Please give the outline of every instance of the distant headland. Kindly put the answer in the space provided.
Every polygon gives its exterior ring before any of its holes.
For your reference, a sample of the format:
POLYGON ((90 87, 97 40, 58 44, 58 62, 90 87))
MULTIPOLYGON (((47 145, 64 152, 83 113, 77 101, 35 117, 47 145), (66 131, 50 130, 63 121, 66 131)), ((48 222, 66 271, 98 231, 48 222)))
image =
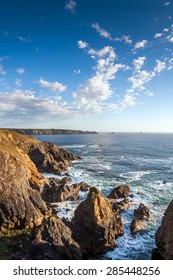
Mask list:
POLYGON ((75 134, 97 134, 97 132, 93 131, 85 131, 79 130, 63 129, 31 129, 21 129, 13 128, 9 128, 6 130, 10 130, 20 134, 29 135, 52 135, 75 134))

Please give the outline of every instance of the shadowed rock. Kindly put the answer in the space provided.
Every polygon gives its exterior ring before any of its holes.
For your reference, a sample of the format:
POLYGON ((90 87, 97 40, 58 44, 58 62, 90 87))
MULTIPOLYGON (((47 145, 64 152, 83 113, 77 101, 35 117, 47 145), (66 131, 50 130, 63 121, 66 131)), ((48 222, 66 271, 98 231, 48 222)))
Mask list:
POLYGON ((108 194, 108 198, 117 199, 122 198, 126 198, 130 195, 131 191, 129 186, 127 185, 121 185, 113 189, 109 195, 108 194))
POLYGON ((173 200, 172 200, 166 210, 163 217, 161 222, 161 226, 158 229, 155 237, 156 243, 157 248, 153 250, 152 255, 152 259, 156 259, 173 260, 173 200))
POLYGON ((67 259, 72 260, 81 259, 82 255, 81 253, 79 244, 73 240, 72 235, 72 233, 69 227, 68 227, 63 223, 61 219, 50 218, 44 225, 42 225, 38 232, 34 241, 31 248, 31 259, 44 260, 48 259, 53 260, 65 260, 67 259))
POLYGON ((150 213, 149 208, 142 203, 141 202, 138 208, 134 210, 134 216, 140 220, 149 220, 150 216, 150 213))
POLYGON ((75 211, 74 216, 72 220, 72 226, 73 236, 76 241, 80 244, 82 252, 86 256, 94 256, 105 253, 109 250, 114 248, 115 244, 115 239, 119 236, 123 234, 123 230, 124 228, 122 219, 120 215, 115 215, 112 209, 111 203, 105 199, 101 193, 94 187, 92 187, 85 201, 81 202, 75 211))

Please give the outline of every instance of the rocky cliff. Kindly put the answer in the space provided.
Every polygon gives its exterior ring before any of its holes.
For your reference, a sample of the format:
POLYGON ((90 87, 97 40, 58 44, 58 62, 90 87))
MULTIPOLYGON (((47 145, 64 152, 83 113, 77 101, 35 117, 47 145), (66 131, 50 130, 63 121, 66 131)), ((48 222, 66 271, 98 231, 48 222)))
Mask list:
POLYGON ((157 248, 153 250, 152 258, 154 259, 173 260, 173 200, 172 200, 166 210, 162 219, 161 226, 159 227, 155 237, 156 243, 157 248))

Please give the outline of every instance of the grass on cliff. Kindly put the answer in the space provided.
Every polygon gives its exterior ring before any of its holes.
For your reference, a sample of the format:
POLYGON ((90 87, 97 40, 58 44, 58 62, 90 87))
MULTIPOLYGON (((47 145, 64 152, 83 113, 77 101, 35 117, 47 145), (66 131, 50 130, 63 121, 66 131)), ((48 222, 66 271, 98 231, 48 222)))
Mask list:
POLYGON ((7 260, 9 259, 20 250, 22 249, 26 249, 31 243, 32 240, 35 235, 35 230, 24 229, 22 230, 11 230, 4 232, 0 232, 0 260, 7 260))

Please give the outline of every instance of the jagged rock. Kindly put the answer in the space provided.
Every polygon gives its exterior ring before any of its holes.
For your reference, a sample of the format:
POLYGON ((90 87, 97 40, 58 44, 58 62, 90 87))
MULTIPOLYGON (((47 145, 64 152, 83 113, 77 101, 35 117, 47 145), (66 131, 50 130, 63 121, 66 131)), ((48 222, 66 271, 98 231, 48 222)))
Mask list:
POLYGON ((155 259, 173 260, 173 200, 172 200, 166 210, 162 219, 161 224, 156 233, 155 239, 157 248, 153 250, 152 258, 155 259))
POLYGON ((132 233, 136 233, 142 230, 143 228, 144 230, 144 225, 142 221, 137 219, 133 219, 131 222, 130 228, 132 233))
POLYGON ((36 185, 41 188, 48 181, 40 174, 39 174, 35 166, 27 155, 23 153, 23 151, 18 148, 14 142, 11 134, 4 130, 0 130, 0 230, 4 229, 21 228, 31 228, 35 225, 41 224, 43 220, 48 214, 48 210, 38 191, 32 188, 36 185))
POLYGON ((47 188, 47 192, 45 187, 44 198, 45 200, 49 202, 62 202, 67 200, 71 200, 74 201, 78 199, 79 199, 79 191, 87 191, 90 187, 89 185, 83 182, 68 185, 66 184, 71 183, 71 178, 65 177, 61 180, 55 180, 55 183, 51 177, 51 188, 47 188))
POLYGON ((150 217, 150 213, 149 208, 142 203, 141 202, 138 208, 134 210, 134 216, 139 219, 142 220, 149 220, 150 217))
POLYGON ((10 136, 13 141, 17 147, 21 149, 24 153, 29 155, 29 156, 36 166, 39 172, 46 172, 55 174, 59 174, 62 172, 67 171, 68 167, 71 166, 71 161, 81 159, 63 148, 61 148, 52 143, 46 142, 42 142, 32 137, 33 136, 20 135, 14 132, 10 131, 6 131, 10 136))
POLYGON ((115 239, 119 236, 123 234, 123 230, 124 228, 122 219, 120 215, 115 215, 112 209, 110 201, 106 200, 100 192, 95 187, 91 187, 88 195, 85 201, 81 202, 75 211, 74 216, 71 222, 72 223, 71 228, 72 226, 73 235, 74 239, 80 244, 82 252, 86 257, 90 256, 94 256, 105 253, 109 250, 114 248, 115 244, 115 239))
POLYGON ((123 200, 118 202, 116 201, 112 203, 113 210, 116 212, 121 212, 130 208, 132 202, 127 198, 123 199, 123 200))
POLYGON ((108 198, 117 199, 121 198, 125 198, 129 196, 131 192, 130 187, 127 185, 121 185, 113 189, 109 195, 108 194, 108 198))
POLYGON ((31 259, 44 260, 48 259, 53 260, 66 260, 64 259, 74 260, 81 259, 82 256, 79 244, 73 240, 72 235, 72 233, 69 227, 68 227, 63 223, 61 219, 50 218, 44 225, 42 225, 38 232, 34 241, 33 242, 31 249, 31 259))

